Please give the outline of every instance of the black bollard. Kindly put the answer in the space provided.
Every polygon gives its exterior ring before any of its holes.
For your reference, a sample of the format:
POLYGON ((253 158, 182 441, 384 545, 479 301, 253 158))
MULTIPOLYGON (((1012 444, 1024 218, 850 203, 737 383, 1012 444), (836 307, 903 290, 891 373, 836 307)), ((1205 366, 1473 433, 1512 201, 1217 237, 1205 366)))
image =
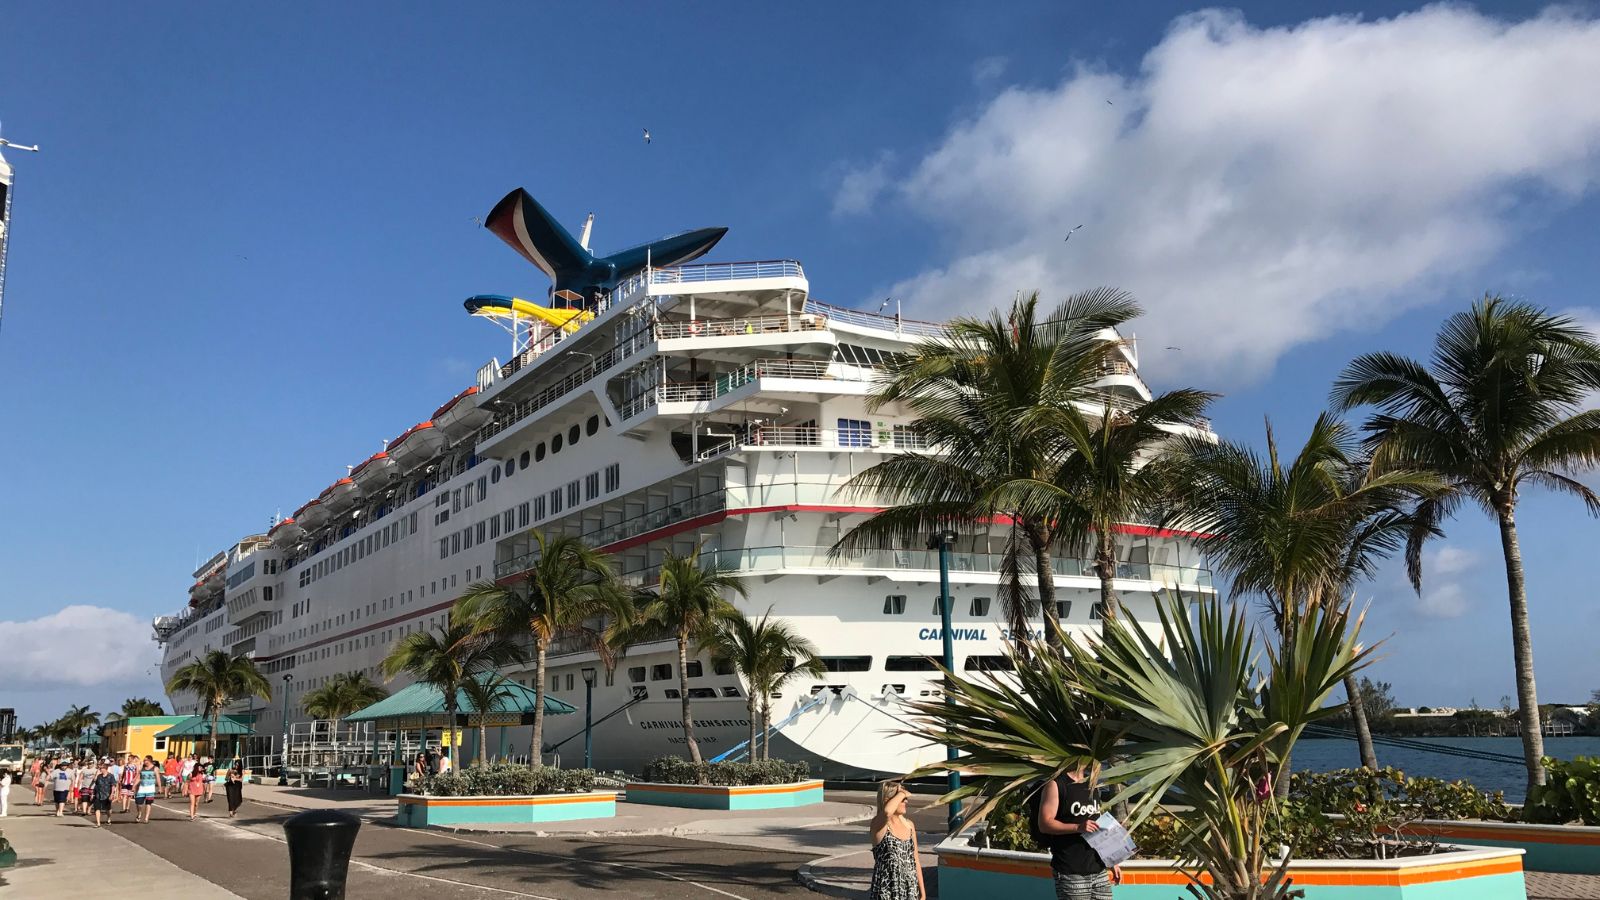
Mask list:
POLYGON ((290 900, 344 900, 349 861, 360 823, 354 816, 334 810, 323 809, 303 812, 291 817, 284 823, 291 865, 290 900))

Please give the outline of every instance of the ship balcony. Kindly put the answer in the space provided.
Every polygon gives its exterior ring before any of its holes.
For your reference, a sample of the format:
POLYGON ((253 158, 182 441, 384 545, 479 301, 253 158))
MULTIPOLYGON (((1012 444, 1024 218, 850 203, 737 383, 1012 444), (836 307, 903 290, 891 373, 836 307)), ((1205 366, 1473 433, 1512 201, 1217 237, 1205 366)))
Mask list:
POLYGON ((757 394, 800 401, 814 401, 818 394, 868 395, 879 374, 868 367, 847 366, 823 360, 762 359, 707 380, 688 382, 665 382, 635 395, 624 402, 619 410, 624 422, 642 418, 648 413, 671 416, 703 415, 745 401, 757 394))
MULTIPOLYGON (((824 581, 845 574, 932 582, 938 579, 939 560, 937 551, 918 549, 872 550, 834 557, 827 546, 767 546, 702 552, 701 558, 715 568, 743 576, 813 575, 824 581)), ((1140 562, 1119 562, 1114 590, 1147 593, 1158 590, 1211 591, 1214 586, 1209 568, 1140 562)), ((1003 554, 953 552, 949 556, 949 578, 956 583, 990 583, 1000 574, 1003 554)), ((1100 585, 1091 559, 1053 558, 1052 569, 1057 587, 1095 589, 1100 585)), ((625 571, 620 576, 631 586, 650 586, 659 580, 658 564, 625 571)))

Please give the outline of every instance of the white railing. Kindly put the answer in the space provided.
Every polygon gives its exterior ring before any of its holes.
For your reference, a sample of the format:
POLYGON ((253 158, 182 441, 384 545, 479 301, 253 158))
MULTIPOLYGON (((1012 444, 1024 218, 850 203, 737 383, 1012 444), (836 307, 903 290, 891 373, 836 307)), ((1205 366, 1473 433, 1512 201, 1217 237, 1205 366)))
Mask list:
POLYGON ((793 260, 765 260, 761 261, 697 264, 653 269, 649 271, 651 284, 671 284, 770 278, 805 278, 801 264, 793 260))
POLYGON ((760 378, 785 378, 830 381, 866 382, 876 377, 877 371, 857 366, 830 372, 831 363, 824 360, 763 359, 754 361, 733 371, 718 375, 709 382, 670 382, 647 389, 624 401, 620 413, 626 421, 663 402, 707 402, 719 398, 760 378))
POLYGON ((826 317, 808 313, 794 316, 767 316, 711 320, 667 321, 658 322, 655 326, 655 335, 658 340, 664 340, 697 337, 717 337, 826 330, 827 324, 826 317))
POLYGON ((814 312, 825 316, 832 320, 877 329, 924 336, 941 336, 947 333, 947 327, 940 323, 904 318, 898 315, 885 315, 823 303, 808 298, 803 307, 803 312, 814 312))

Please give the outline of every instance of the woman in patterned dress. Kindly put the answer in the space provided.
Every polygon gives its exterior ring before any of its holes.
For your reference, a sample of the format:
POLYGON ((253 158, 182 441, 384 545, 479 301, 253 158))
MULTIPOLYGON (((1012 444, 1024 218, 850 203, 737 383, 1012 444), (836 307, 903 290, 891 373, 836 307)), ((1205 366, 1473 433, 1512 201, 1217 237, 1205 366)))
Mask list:
POLYGON ((880 784, 878 794, 878 810, 870 825, 874 863, 869 893, 870 900, 925 900, 926 896, 919 859, 914 825, 906 815, 910 795, 901 782, 890 780, 880 784))

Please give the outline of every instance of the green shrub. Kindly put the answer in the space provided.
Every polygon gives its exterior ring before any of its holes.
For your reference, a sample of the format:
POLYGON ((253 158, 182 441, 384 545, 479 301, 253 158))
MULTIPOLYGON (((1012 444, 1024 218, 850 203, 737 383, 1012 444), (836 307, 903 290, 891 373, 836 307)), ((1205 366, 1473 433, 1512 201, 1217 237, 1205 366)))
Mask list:
POLYGON ((1383 816, 1396 820, 1438 819, 1445 820, 1478 819, 1496 821, 1514 821, 1517 817, 1514 809, 1505 804, 1503 792, 1483 792, 1468 781, 1406 776, 1400 769, 1384 768, 1376 771, 1357 768, 1318 773, 1294 773, 1291 783, 1291 797, 1313 809, 1357 818, 1383 816))
POLYGON ((430 777, 424 784, 422 793, 435 796, 511 796, 586 792, 593 789, 596 774, 590 769, 564 769, 552 767, 498 763, 486 766, 471 766, 430 777))
POLYGON ((808 779, 809 774, 808 763, 771 760, 751 762, 700 763, 697 767, 692 761, 678 757, 662 757, 647 763, 641 778, 645 783, 675 784, 706 784, 720 786, 742 786, 792 783, 808 779))
POLYGON ((1578 757, 1568 762, 1547 757, 1543 761, 1547 774, 1547 784, 1532 788, 1524 812, 1528 821, 1552 824, 1563 824, 1575 822, 1588 826, 1600 826, 1600 758, 1578 757))
MULTIPOLYGON (((980 840, 987 840, 989 846, 995 849, 1025 852, 1044 852, 1033 838, 1030 818, 1032 807, 1028 801, 1014 793, 1001 801, 985 822, 980 840)), ((1158 814, 1150 817, 1132 833, 1142 858, 1176 858, 1181 855, 1180 848, 1182 829, 1181 823, 1172 815, 1158 814)))

